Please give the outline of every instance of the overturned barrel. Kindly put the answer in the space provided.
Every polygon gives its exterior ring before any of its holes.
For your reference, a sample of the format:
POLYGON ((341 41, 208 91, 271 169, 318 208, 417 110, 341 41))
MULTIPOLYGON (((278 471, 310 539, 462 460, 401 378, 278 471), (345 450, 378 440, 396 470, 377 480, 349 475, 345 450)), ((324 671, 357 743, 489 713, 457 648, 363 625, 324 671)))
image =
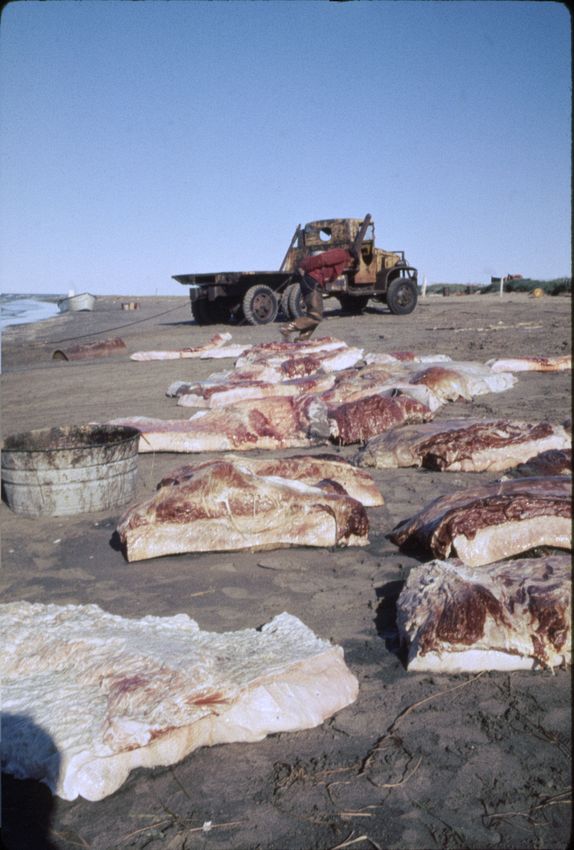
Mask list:
POLYGON ((63 349, 56 349, 52 355, 52 359, 57 360, 78 360, 99 357, 103 357, 126 351, 127 347, 124 341, 121 338, 117 337, 94 342, 80 344, 63 349))
POLYGON ((30 516, 60 516, 115 508, 130 501, 136 493, 139 431, 127 426, 83 425, 34 430, 5 437, 2 447, 1 467, 3 496, 12 511, 30 516))

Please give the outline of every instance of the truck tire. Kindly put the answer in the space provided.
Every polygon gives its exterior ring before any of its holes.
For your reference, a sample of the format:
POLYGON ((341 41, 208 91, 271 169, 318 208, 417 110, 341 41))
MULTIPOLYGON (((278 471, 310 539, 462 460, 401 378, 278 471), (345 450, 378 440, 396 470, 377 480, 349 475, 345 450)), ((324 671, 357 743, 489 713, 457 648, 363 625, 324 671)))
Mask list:
POLYGON ((268 324, 274 321, 277 315, 279 306, 277 297, 271 288, 265 285, 256 285, 249 288, 243 298, 242 305, 243 314, 247 322, 252 325, 268 324))
POLYGON ((303 301, 300 292, 300 287, 299 283, 292 283, 286 287, 281 297, 280 304, 281 311, 286 319, 292 320, 297 318, 304 313, 305 309, 303 301))
POLYGON ((370 296, 357 296, 346 294, 340 294, 338 298, 343 312, 354 315, 359 315, 364 310, 368 303, 370 296))
POLYGON ((290 284, 285 288, 280 297, 279 310, 285 320, 290 320, 294 317, 291 314, 289 306, 289 299, 292 289, 292 287, 298 284, 290 284))
POLYGON ((296 319, 306 314, 306 310, 301 288, 299 283, 295 283, 288 287, 289 293, 289 310, 291 319, 296 319))
POLYGON ((411 313, 415 308, 418 298, 418 294, 417 287, 413 280, 405 278, 396 278, 389 284, 386 295, 386 301, 391 313, 399 315, 406 315, 411 313))
POLYGON ((207 325, 227 322, 230 317, 230 310, 227 301, 221 298, 210 301, 206 298, 202 298, 195 301, 191 302, 191 310, 194 320, 200 325, 207 325))

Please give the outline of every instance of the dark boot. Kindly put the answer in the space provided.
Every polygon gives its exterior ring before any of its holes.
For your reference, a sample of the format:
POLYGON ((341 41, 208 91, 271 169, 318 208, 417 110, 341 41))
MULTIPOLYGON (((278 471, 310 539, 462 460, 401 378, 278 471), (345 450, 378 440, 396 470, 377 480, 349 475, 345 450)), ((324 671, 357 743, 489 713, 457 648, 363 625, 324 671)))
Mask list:
POLYGON ((314 320, 318 326, 323 317, 323 298, 320 292, 316 289, 309 293, 309 295, 305 297, 305 302, 307 317, 314 320))
POLYGON ((311 336, 311 335, 319 323, 317 320, 308 316, 302 316, 284 325, 280 328, 280 332, 287 338, 291 334, 298 333, 298 339, 305 339, 311 336))
POLYGON ((280 332, 287 337, 292 333, 298 333, 298 340, 308 339, 312 334, 321 321, 323 316, 323 296, 315 289, 305 295, 306 315, 299 317, 280 328, 280 332))
POLYGON ((307 339, 311 336, 322 320, 323 316, 323 298, 320 292, 314 288, 305 298, 306 314, 306 325, 300 332, 298 339, 303 340, 307 339))

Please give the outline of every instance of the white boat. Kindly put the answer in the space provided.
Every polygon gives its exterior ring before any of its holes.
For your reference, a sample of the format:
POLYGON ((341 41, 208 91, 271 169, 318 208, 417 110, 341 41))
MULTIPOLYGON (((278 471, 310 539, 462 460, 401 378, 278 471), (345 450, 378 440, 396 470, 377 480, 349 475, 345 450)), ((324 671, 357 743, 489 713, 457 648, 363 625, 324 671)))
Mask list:
POLYGON ((58 308, 60 312, 92 311, 97 298, 89 293, 82 293, 80 294, 75 294, 58 301, 58 308))

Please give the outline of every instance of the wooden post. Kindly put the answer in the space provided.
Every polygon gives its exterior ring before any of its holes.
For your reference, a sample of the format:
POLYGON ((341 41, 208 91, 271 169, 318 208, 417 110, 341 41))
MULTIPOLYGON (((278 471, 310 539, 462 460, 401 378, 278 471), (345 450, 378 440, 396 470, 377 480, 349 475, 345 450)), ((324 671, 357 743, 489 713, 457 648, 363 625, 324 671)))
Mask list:
POLYGON ((501 276, 500 281, 500 289, 499 296, 502 297, 503 295, 504 284, 505 278, 504 276, 501 276))
POLYGON ((422 293, 422 297, 424 298, 426 297, 427 281, 426 273, 423 277, 422 293))

